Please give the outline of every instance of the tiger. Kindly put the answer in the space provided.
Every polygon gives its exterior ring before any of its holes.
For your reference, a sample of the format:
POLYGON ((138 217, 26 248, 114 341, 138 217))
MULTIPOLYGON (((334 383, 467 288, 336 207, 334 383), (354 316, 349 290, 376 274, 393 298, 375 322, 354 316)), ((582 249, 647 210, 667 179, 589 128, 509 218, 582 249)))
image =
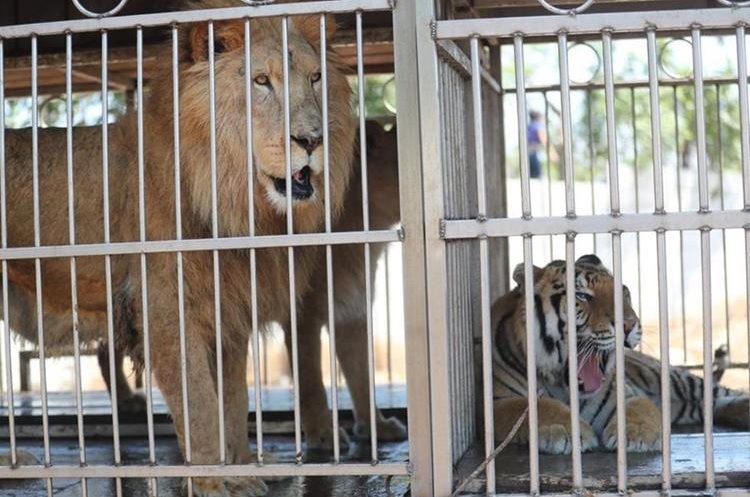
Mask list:
MULTIPOLYGON (((581 451, 591 451, 596 449, 615 450, 617 446, 615 349, 614 277, 597 256, 590 253, 575 260, 575 281, 578 375, 581 451)), ((538 386, 538 443, 541 453, 570 454, 572 446, 569 394, 566 297, 566 261, 554 260, 543 268, 533 267, 534 291, 534 328, 538 386)), ((504 440, 527 406, 526 337, 523 263, 512 272, 516 287, 494 302, 491 312, 493 334, 494 420, 496 440, 504 440)), ((623 286, 623 323, 625 354, 627 452, 645 452, 659 450, 661 445, 661 389, 659 360, 633 349, 640 343, 642 332, 639 319, 632 307, 629 288, 623 286)), ((670 367, 671 424, 676 425, 703 422, 703 379, 683 368, 670 367)), ((743 429, 748 429, 750 405, 748 393, 713 385, 714 418, 717 423, 743 429)), ((524 421, 512 440, 517 443, 528 443, 528 421, 524 421)), ((720 370, 714 372, 714 378, 722 376, 720 370)))

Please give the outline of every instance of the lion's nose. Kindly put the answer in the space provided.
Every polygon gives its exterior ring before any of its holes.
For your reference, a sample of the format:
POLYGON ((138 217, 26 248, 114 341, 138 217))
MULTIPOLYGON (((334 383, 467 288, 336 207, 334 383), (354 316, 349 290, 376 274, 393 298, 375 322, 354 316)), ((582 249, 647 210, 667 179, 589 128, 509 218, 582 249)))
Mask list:
POLYGON ((311 155, 316 148, 322 143, 322 137, 317 134, 309 134, 305 135, 291 135, 292 140, 306 150, 307 154, 311 155))

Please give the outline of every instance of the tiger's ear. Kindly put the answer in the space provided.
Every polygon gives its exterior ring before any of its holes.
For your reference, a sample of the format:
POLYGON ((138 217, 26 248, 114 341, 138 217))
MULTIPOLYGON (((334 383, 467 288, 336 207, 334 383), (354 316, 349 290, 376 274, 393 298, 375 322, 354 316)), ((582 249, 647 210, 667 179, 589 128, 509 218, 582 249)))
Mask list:
POLYGON ((602 261, 594 254, 589 254, 581 256, 577 259, 576 264, 581 263, 586 264, 603 267, 602 261))
MULTIPOLYGON (((524 287, 525 278, 524 267, 524 263, 519 263, 515 268, 513 272, 513 279, 520 288, 524 287)), ((532 266, 533 270, 533 277, 535 282, 540 278, 543 271, 543 269, 536 266, 532 266)))
MULTIPOLYGON (((313 45, 318 45, 320 42, 320 27, 321 15, 301 15, 292 18, 292 24, 303 37, 313 45)), ((326 15, 326 41, 330 42, 337 30, 337 25, 333 15, 326 15)))

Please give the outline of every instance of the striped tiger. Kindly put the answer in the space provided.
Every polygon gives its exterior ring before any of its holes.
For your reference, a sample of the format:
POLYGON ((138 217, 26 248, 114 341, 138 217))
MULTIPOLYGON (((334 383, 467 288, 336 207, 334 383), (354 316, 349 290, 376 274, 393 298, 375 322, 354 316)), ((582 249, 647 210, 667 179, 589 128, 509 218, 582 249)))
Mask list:
MULTIPOLYGON (((614 450, 617 444, 616 409, 614 297, 614 278, 596 255, 584 255, 575 262, 578 379, 581 443, 583 452, 599 448, 614 450)), ((542 268, 534 267, 534 333, 537 338, 535 346, 539 393, 538 410, 539 449, 546 453, 570 453, 572 446, 570 425, 566 303, 565 262, 557 260, 542 268)), ((515 268, 513 277, 518 286, 496 301, 492 306, 495 432, 497 440, 503 440, 527 405, 526 346, 524 283, 524 269, 522 263, 515 268)), ((627 450, 639 452, 658 450, 661 442, 660 384, 660 361, 633 349, 640 341, 642 333, 638 316, 632 308, 629 289, 623 286, 623 313, 626 377, 627 450)), ((673 366, 670 370, 672 424, 691 424, 703 421, 703 379, 684 369, 673 366)), ((716 385, 713 389, 715 422, 747 429, 750 406, 747 394, 716 385)), ((527 443, 529 426, 526 421, 515 436, 514 442, 527 443)), ((714 377, 721 376, 722 368, 714 371, 714 377)))

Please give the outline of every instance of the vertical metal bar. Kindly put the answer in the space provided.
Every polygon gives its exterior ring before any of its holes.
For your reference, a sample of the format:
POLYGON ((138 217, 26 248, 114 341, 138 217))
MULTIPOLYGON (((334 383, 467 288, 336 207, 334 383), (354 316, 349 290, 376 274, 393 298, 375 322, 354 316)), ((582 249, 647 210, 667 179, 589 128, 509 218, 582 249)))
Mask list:
POLYGON ((626 419, 625 374, 623 308, 622 260, 621 239, 621 232, 613 232, 612 236, 614 276, 615 322, 616 362, 616 392, 617 404, 616 409, 617 431, 617 471, 618 491, 625 492, 627 487, 627 456, 626 419))
MULTIPOLYGON (((654 173, 655 213, 660 214, 665 212, 664 205, 664 183, 662 161, 660 98, 658 76, 657 53, 655 27, 646 30, 647 43, 650 108, 653 168, 654 173)), ((679 156, 679 141, 676 145, 678 152, 677 158, 679 156)), ((675 109, 675 124, 677 120, 676 107, 675 109)), ((676 168, 680 167, 679 161, 677 161, 676 168)), ((637 161, 637 153, 635 156, 637 161)), ((674 90, 676 93, 676 86, 674 90)))
POLYGON ((577 324, 575 285, 576 272, 575 267, 575 233, 569 233, 566 237, 566 307, 568 347, 568 366, 571 420, 571 425, 573 480, 573 490, 575 494, 580 494, 583 490, 583 484, 581 450, 580 419, 578 389, 578 371, 577 324))
POLYGON ((531 235, 525 235, 523 239, 524 263, 524 290, 527 357, 528 406, 529 446, 529 479, 530 483, 529 494, 538 496, 540 488, 539 474, 538 425, 538 417, 536 355, 536 344, 537 338, 534 330, 535 314, 535 304, 534 300, 535 292, 533 273, 533 262, 532 239, 531 235))
MULTIPOLYGON (((285 140, 286 177, 287 223, 287 234, 292 234, 294 230, 293 219, 291 148, 290 91, 289 70, 289 52, 288 29, 289 18, 285 16, 282 20, 282 52, 283 74, 283 105, 285 140)), ((300 404, 299 391, 298 349, 296 303, 296 283, 294 261, 294 247, 288 247, 289 294, 290 312, 290 322, 292 341, 292 367, 294 402, 294 413, 296 461, 302 463, 300 404)))
MULTIPOLYGON (((152 379, 151 370, 150 335, 148 305, 148 274, 146 253, 140 253, 143 341, 144 339, 144 385, 146 400, 146 407, 149 454, 149 460, 150 464, 156 464, 153 417, 152 379)), ((146 240, 145 184, 144 121, 143 60, 143 30, 140 26, 136 31, 137 53, 137 121, 138 155, 139 221, 139 234, 141 242, 146 240)), ((157 492, 157 481, 154 477, 149 481, 151 494, 157 492)))
MULTIPOLYGON (((543 91, 544 105, 545 127, 545 132, 547 139, 545 149, 546 174, 547 178, 547 215, 552 217, 552 164, 550 156, 551 149, 551 145, 549 125, 549 111, 550 107, 548 97, 548 93, 543 91)), ((554 239, 553 235, 549 235, 548 239, 549 245, 549 260, 553 260, 554 256, 553 245, 554 239)))
MULTIPOLYGON (((595 190, 595 170, 594 165, 595 159, 592 113, 592 97, 593 93, 589 88, 586 92, 586 111, 587 133, 587 142, 590 178, 589 178, 591 198, 591 214, 596 215, 595 190)), ((593 249, 594 253, 596 253, 597 239, 597 234, 591 233, 593 249)))
MULTIPOLYGON (((712 365, 713 356, 712 333, 711 273, 711 263, 710 228, 701 229, 701 253, 703 320, 703 364, 704 386, 703 393, 704 397, 703 412, 704 428, 705 470, 706 489, 712 492, 715 487, 713 439, 713 388, 712 365)), ((696 106, 702 103, 696 102, 696 106)))
MULTIPOLYGON (((711 292, 710 229, 701 229, 701 253, 703 312, 703 358, 704 380, 704 435, 706 486, 708 490, 713 491, 715 484, 713 453, 713 397, 712 364, 713 357, 712 342, 712 325, 711 292)), ((699 201, 699 212, 706 212, 710 210, 709 201, 707 160, 706 151, 704 95, 702 61, 701 33, 699 27, 693 26, 691 31, 694 79, 698 171, 699 201)))
MULTIPOLYGON (((223 379, 223 355, 221 305, 221 293, 220 278, 221 270, 218 250, 213 250, 214 307, 215 321, 216 374, 218 405, 219 442, 219 458, 222 465, 226 460, 225 425, 223 379)), ((216 119, 216 94, 215 77, 214 26, 213 21, 208 21, 208 28, 209 93, 210 145, 210 163, 212 214, 212 235, 214 239, 219 236, 218 209, 216 119)))
MULTIPOLYGON (((176 239, 182 240, 181 187, 180 129, 179 54, 179 36, 178 27, 175 23, 172 27, 172 80, 173 120, 173 138, 175 205, 176 239)), ((177 252, 178 320, 179 336, 181 384, 184 442, 185 446, 185 462, 189 465, 192 461, 192 450, 189 405, 189 393, 187 385, 187 350, 185 323, 183 253, 177 252)), ((188 496, 192 496, 192 478, 188 477, 187 483, 188 496)))
MULTIPOLYGON (((357 10, 356 15, 357 78, 358 82, 359 126, 361 174, 363 229, 366 232, 370 230, 369 217, 369 203, 367 158, 366 153, 367 148, 366 139, 365 123, 366 113, 364 92, 365 88, 364 79, 362 19, 362 12, 357 10)), ((373 462, 377 462, 377 422, 375 400, 374 345, 372 322, 371 254, 370 243, 365 243, 363 248, 364 252, 365 277, 366 311, 368 354, 368 380, 370 403, 370 419, 371 457, 373 462)))
MULTIPOLYGON (((740 106, 740 127, 743 188, 743 202, 745 211, 750 209, 750 125, 748 95, 748 78, 745 25, 739 24, 735 32, 737 49, 738 81, 738 87, 740 106)), ((746 298, 747 302, 746 315, 750 317, 750 230, 745 229, 746 275, 746 298)), ((750 359, 750 319, 747 321, 747 335, 748 355, 750 359)), ((748 380, 750 385, 750 367, 748 373, 748 380)), ((750 411, 747 415, 750 419, 750 411)))
POLYGON ((743 188, 744 210, 750 209, 750 126, 748 90, 748 75, 746 45, 746 29, 744 24, 739 24, 736 29, 735 38, 736 36, 738 77, 738 86, 740 109, 740 131, 743 179, 743 188))
MULTIPOLYGON (((534 294, 532 240, 528 235, 524 240, 524 254, 527 348, 527 369, 529 416, 529 454, 530 494, 537 494, 539 490, 539 462, 538 433, 537 379, 535 348, 536 337, 533 332, 534 313, 534 294)), ((517 95, 517 108, 519 124, 519 144, 521 148, 522 180, 522 203, 523 217, 531 218, 531 211, 528 156, 526 145, 526 108, 523 51, 523 36, 517 33, 514 37, 515 70, 517 95)))
POLYGON ((407 360, 408 408, 410 416, 423 422, 409 422, 410 460, 415 464, 410 486, 414 497, 424 497, 450 494, 453 489, 453 454, 451 398, 445 387, 450 381, 449 369, 450 339, 446 308, 448 301, 446 255, 446 242, 440 238, 440 221, 445 216, 444 169, 447 165, 440 152, 441 138, 447 130, 441 128, 440 117, 441 88, 439 84, 439 60, 430 29, 431 21, 436 18, 435 2, 396 2, 393 17, 394 54, 398 109, 397 118, 400 199, 402 224, 407 235, 403 242, 405 333, 407 360), (409 163, 418 167, 406 167, 409 163))
MULTIPOLYGON (((109 173, 108 130, 109 121, 108 100, 108 34, 106 30, 101 30, 101 82, 102 104, 102 172, 103 194, 104 238, 104 243, 110 243, 109 173)), ((110 379, 116 378, 115 342, 113 316, 112 266, 110 255, 105 255, 105 271, 107 306, 107 329, 110 379)), ((118 399, 116 381, 111 381, 114 461, 116 465, 121 463, 118 399)), ((122 495, 122 482, 120 478, 115 478, 117 496, 122 495)))
MULTIPOLYGON (((32 103, 32 160, 33 192, 34 246, 38 248, 41 244, 39 175, 38 112, 38 58, 37 35, 31 35, 31 65, 32 103)), ((39 351, 40 385, 42 399, 42 424, 43 428, 44 460, 45 467, 51 465, 49 436, 48 397, 46 377, 46 366, 44 336, 44 321, 41 266, 41 259, 35 258, 35 276, 37 336, 39 351)), ((47 496, 52 496, 52 484, 51 479, 46 479, 47 496)))
MULTIPOLYGON (((559 71, 561 94, 562 126, 564 150, 565 192, 566 192, 566 216, 575 216, 575 181, 573 160, 572 139, 572 126, 570 92, 570 84, 568 58, 567 37, 567 32, 561 31, 558 35, 559 71)), ((610 200, 615 203, 615 198, 610 200)), ((615 188, 615 192, 619 189, 615 188)))
MULTIPOLYGON (((681 323, 683 350, 683 364, 687 364, 687 337, 685 295, 686 290, 685 285, 684 244, 684 235, 683 231, 679 231, 679 255, 680 277, 681 323)), ((682 168, 680 150, 679 118, 678 109, 677 87, 673 85, 672 94, 674 114, 675 136, 675 160, 677 184, 677 194, 678 212, 682 212, 682 168)))
MULTIPOLYGON (((520 164, 522 208, 522 216, 527 219, 531 217, 530 182, 530 176, 527 135, 526 134, 527 122, 526 99, 524 69, 524 56, 523 35, 519 33, 514 36, 514 50, 517 111, 519 156, 520 164)), ((481 117, 481 99, 478 110, 476 104, 474 107, 474 113, 478 112, 481 117)), ((483 196, 486 192, 481 192, 483 196)), ((484 211, 481 207, 479 211, 484 211)))
MULTIPOLYGON (((671 488, 671 400, 668 291, 666 252, 666 237, 665 230, 658 230, 656 234, 659 314, 659 320, 661 400, 662 448, 662 491, 669 492, 671 488)), ((663 171, 659 88, 655 29, 649 28, 646 32, 647 40, 649 88, 654 188, 654 205, 656 214, 664 214, 664 176, 663 171)), ((676 86, 674 96, 675 125, 677 130, 676 86)), ((681 167, 677 159, 676 164, 677 170, 681 167)), ((676 148, 679 159, 679 144, 676 148)))
MULTIPOLYGON (((637 123, 637 119, 635 103, 635 89, 631 87, 630 93, 633 144, 633 155, 635 212, 640 213, 639 177, 638 142, 637 123)), ((642 317, 642 288, 641 265, 641 232, 635 232, 636 242, 637 292, 638 304, 638 315, 642 317)))
POLYGON ((602 34, 603 52, 603 59, 605 90, 605 104, 609 170, 610 196, 610 206, 611 214, 615 216, 620 215, 619 183, 615 110, 614 85, 614 81, 612 59, 612 35, 611 31, 606 31, 602 34))
MULTIPOLYGON (((329 243, 326 247, 326 269, 328 320, 327 326, 329 335, 329 359, 331 390, 331 408, 332 418, 334 463, 338 463, 340 459, 339 417, 338 406, 338 390, 336 340, 335 309, 332 247, 329 243)), ((325 229, 326 233, 331 233, 332 227, 330 197, 330 147, 328 103, 327 35, 326 15, 320 15, 320 29, 321 51, 320 59, 321 69, 321 99, 323 130, 323 146, 325 229)))
MULTIPOLYGON (((8 407, 8 424, 11 465, 15 466, 17 462, 15 423, 15 413, 13 383, 9 309, 8 267, 7 260, 2 259, 2 266, 3 327, 4 331, 4 358, 6 387, 5 394, 8 407)), ((7 211, 6 180, 5 131, 5 69, 4 40, 0 37, 0 167, 1 171, 0 178, 0 234, 2 249, 7 248, 7 211)))
POLYGON ((671 395, 670 369, 668 293, 666 250, 665 230, 660 230, 656 232, 657 251, 658 296, 659 302, 659 327, 660 349, 661 408, 662 442, 662 489, 665 493, 671 490, 671 395))
MULTIPOLYGON (((65 73, 66 85, 66 145, 69 239, 71 245, 75 245, 75 183, 73 169, 73 99, 72 94, 73 90, 72 83, 72 33, 66 33, 66 69, 65 73)), ((78 308, 76 258, 71 256, 70 263, 71 289, 71 307, 73 334, 74 372, 76 407, 76 412, 79 452, 79 464, 85 465, 86 461, 81 374, 80 339, 78 308)), ((87 480, 83 477, 80 481, 81 485, 81 495, 85 497, 87 493, 87 480)))
MULTIPOLYGON (((722 135, 721 102, 721 86, 715 83, 714 87, 716 95, 716 138, 717 142, 716 147, 716 151, 718 162, 719 198, 721 211, 725 210, 724 168, 723 160, 722 135)), ((722 241, 722 261, 723 279, 725 334, 728 360, 731 364, 731 332, 730 334, 731 325, 729 303, 728 270, 727 246, 726 229, 721 229, 722 241)))
MULTIPOLYGON (((251 20, 247 17, 244 21, 244 57, 245 71, 244 75, 246 112, 246 152, 248 199, 248 229, 249 236, 255 236, 255 184, 253 150, 252 84, 251 29, 251 20)), ((264 456, 263 441, 263 426, 260 361, 261 357, 260 336, 258 321, 257 282, 257 270, 256 249, 252 248, 250 252, 251 315, 252 329, 253 369, 256 428, 257 460, 259 464, 263 463, 264 456)))
POLYGON ((388 382, 389 388, 394 387, 393 383, 392 336, 390 292, 390 265, 389 260, 391 256, 391 244, 387 244, 383 253, 384 259, 384 290, 386 322, 386 360, 388 376, 388 382))
POLYGON ((693 64, 695 101, 696 135, 697 149, 698 176, 699 198, 699 212, 706 212, 710 210, 709 203, 708 176, 706 146, 704 96, 704 90, 702 60, 701 31, 699 27, 693 26, 691 31, 693 64))
MULTIPOLYGON (((488 239, 484 237, 479 239, 480 259, 481 330, 482 336, 482 373, 484 420, 484 441, 485 457, 489 456, 494 449, 493 383, 492 362, 492 344, 490 306, 489 257, 488 239)), ((471 52, 471 72, 473 115, 473 129, 475 141, 475 155, 477 186, 477 214, 479 219, 486 219, 487 213, 484 154, 484 147, 481 65, 479 37, 472 37, 470 42, 471 52)), ((486 467, 486 495, 495 495, 495 465, 491 464, 486 467)), ((525 176, 525 184, 528 189, 528 167, 522 167, 522 176, 525 176)), ((522 165, 525 155, 525 141, 521 140, 522 148, 522 165)), ((518 95, 519 102, 523 101, 524 95, 518 95)), ((525 201, 524 206, 529 206, 527 195, 525 201)))

